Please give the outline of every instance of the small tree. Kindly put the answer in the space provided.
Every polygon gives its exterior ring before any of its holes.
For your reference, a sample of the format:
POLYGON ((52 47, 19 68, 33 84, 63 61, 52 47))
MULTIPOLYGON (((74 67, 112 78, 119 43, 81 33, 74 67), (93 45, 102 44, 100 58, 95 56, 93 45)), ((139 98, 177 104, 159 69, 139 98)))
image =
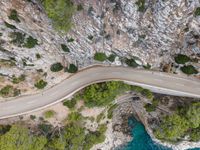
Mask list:
POLYGON ((58 72, 62 70, 63 69, 63 65, 61 63, 57 62, 57 63, 52 64, 50 68, 51 71, 54 72, 58 72))
POLYGON ((41 79, 42 80, 40 80, 35 83, 35 87, 39 89, 43 89, 47 84, 47 82, 41 79))
POLYGON ((96 52, 94 56, 94 59, 98 61, 101 61, 102 62, 106 60, 107 58, 106 54, 101 52, 96 52))
POLYGON ((190 65, 186 66, 181 67, 181 71, 186 74, 189 75, 193 74, 197 74, 198 72, 194 66, 190 65))
POLYGON ((189 60, 190 62, 190 58, 187 56, 182 54, 178 54, 175 58, 175 62, 178 64, 184 64, 188 62, 189 60))
POLYGON ((70 64, 68 68, 67 68, 64 70, 70 73, 76 73, 78 70, 77 66, 73 65, 75 64, 70 64))

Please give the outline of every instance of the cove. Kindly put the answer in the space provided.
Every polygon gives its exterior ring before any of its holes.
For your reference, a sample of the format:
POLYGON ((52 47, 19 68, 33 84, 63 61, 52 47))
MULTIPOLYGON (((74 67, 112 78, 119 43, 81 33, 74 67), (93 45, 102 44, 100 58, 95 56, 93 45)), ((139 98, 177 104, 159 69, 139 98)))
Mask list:
MULTIPOLYGON (((161 145, 154 142, 148 134, 145 129, 143 124, 135 119, 136 118, 131 117, 130 119, 129 117, 129 125, 132 129, 131 133, 133 137, 133 140, 129 142, 124 146, 119 149, 121 150, 172 150, 172 149, 161 145)), ((200 148, 196 148, 194 149, 189 149, 192 150, 200 150, 200 148)))

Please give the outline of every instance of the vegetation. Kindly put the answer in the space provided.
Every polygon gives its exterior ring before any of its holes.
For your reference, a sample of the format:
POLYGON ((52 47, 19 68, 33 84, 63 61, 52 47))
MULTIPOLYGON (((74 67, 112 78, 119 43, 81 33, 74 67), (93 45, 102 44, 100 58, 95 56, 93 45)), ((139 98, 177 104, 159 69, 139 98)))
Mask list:
POLYGON ((107 58, 106 54, 101 52, 96 52, 94 56, 94 59, 98 61, 101 61, 102 62, 106 60, 107 58))
POLYGON ((94 37, 91 35, 89 35, 88 38, 89 40, 93 40, 94 37))
POLYGON ((15 75, 12 79, 12 82, 15 84, 17 84, 25 80, 25 75, 23 74, 18 77, 15 77, 15 75))
POLYGON ((112 119, 113 115, 114 108, 115 109, 116 109, 118 105, 116 104, 112 105, 108 110, 107 113, 107 117, 108 119, 112 119))
POLYGON ((77 11, 80 11, 84 9, 82 5, 83 4, 78 4, 77 7, 77 11))
POLYGON ((9 16, 7 17, 10 19, 15 21, 19 23, 20 21, 18 14, 16 10, 12 9, 9 16))
POLYGON ((190 105, 180 109, 176 112, 173 115, 164 117, 162 121, 160 126, 155 130, 155 133, 156 137, 162 140, 172 141, 173 142, 177 141, 187 135, 189 135, 191 141, 195 141, 199 139, 200 139, 200 134, 196 131, 199 131, 200 125, 200 102, 196 102, 191 104, 190 105))
POLYGON ((52 21, 54 28, 58 30, 58 31, 62 31, 66 32, 71 28, 72 24, 71 20, 72 16, 74 13, 76 8, 71 0, 43 0, 43 4, 46 12, 48 16, 52 21))
POLYGON ((182 54, 178 54, 175 58, 175 62, 178 64, 184 64, 190 61, 190 58, 187 56, 182 54))
POLYGON ((55 116, 56 112, 52 110, 47 110, 49 111, 44 112, 44 117, 47 118, 51 118, 55 116))
POLYGON ((197 7, 194 13, 195 16, 199 16, 200 14, 200 7, 197 7))
POLYGON ((138 0, 136 3, 136 4, 138 7, 138 11, 143 12, 144 12, 145 8, 145 0, 138 0))
POLYGON ((39 59, 41 58, 41 55, 38 53, 36 53, 36 58, 39 59))
POLYGON ((66 41, 69 42, 73 42, 75 40, 72 38, 70 38, 66 41))
POLYGON ((18 32, 11 32, 10 37, 12 38, 11 43, 12 43, 18 46, 18 47, 22 47, 24 45, 25 37, 26 35, 24 33, 18 32))
POLYGON ((6 22, 4 22, 5 26, 11 29, 17 29, 15 26, 6 22))
POLYGON ((181 67, 181 71, 186 74, 189 75, 193 74, 197 74, 198 72, 195 67, 191 65, 186 65, 188 66, 184 65, 186 66, 181 67))
POLYGON ((20 94, 20 90, 16 88, 12 87, 14 86, 8 85, 6 86, 2 88, 1 88, 0 92, 0 96, 5 97, 9 97, 18 96, 20 94))
POLYGON ((67 68, 64 70, 70 73, 76 73, 78 71, 78 67, 73 64, 70 64, 68 68, 67 68))
POLYGON ((33 38, 34 37, 30 36, 26 39, 25 45, 24 43, 24 47, 28 48, 32 48, 36 46, 34 45, 38 45, 38 40, 33 38))
POLYGON ((47 142, 47 140, 44 136, 40 136, 34 135, 30 136, 30 131, 25 127, 17 125, 13 125, 10 129, 9 131, 8 131, 4 134, 0 136, 0 146, 2 150, 43 150, 44 147, 47 142))
POLYGON ((51 71, 54 72, 58 72, 62 70, 63 69, 63 65, 61 63, 57 62, 57 63, 52 64, 50 68, 51 71))
POLYGON ((147 65, 144 65, 143 68, 148 70, 151 69, 151 66, 148 62, 147 65))
POLYGON ((81 114, 77 112, 71 112, 68 116, 67 120, 68 118, 68 122, 73 123, 75 123, 81 121, 83 118, 81 114))
POLYGON ((69 109, 73 109, 75 107, 77 100, 74 98, 70 99, 72 100, 67 100, 63 102, 63 105, 68 107, 69 109))
POLYGON ((108 58, 108 59, 110 62, 114 62, 116 57, 116 55, 115 54, 111 54, 108 58))
POLYGON ((123 82, 112 81, 110 82, 106 82, 94 84, 87 87, 83 90, 83 99, 85 103, 86 106, 88 107, 101 106, 105 106, 114 100, 117 95, 122 94, 122 93, 131 89, 131 86, 123 83, 123 82))
POLYGON ((132 58, 130 59, 126 58, 125 63, 129 66, 134 68, 138 66, 138 65, 134 59, 132 58))
POLYGON ((147 112, 150 112, 155 111, 159 103, 160 102, 156 99, 153 99, 152 104, 149 104, 149 103, 144 106, 147 112))
POLYGON ((42 80, 40 80, 35 83, 35 87, 39 89, 42 89, 47 86, 47 82, 41 79, 42 80))
POLYGON ((64 52, 70 52, 69 48, 64 44, 61 44, 61 47, 64 52))

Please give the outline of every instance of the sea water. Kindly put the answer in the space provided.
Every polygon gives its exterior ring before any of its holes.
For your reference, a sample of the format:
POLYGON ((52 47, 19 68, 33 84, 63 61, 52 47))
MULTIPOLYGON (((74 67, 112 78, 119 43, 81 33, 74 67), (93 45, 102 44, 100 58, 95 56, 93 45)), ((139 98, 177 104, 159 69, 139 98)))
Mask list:
MULTIPOLYGON (((154 142, 148 134, 145 129, 143 124, 135 119, 136 118, 130 118, 129 121, 129 125, 132 129, 132 131, 131 133, 133 137, 133 140, 128 143, 122 148, 119 149, 121 150, 173 150, 170 148, 166 147, 154 142)), ((200 148, 196 148, 194 149, 189 149, 192 150, 200 150, 200 148)))

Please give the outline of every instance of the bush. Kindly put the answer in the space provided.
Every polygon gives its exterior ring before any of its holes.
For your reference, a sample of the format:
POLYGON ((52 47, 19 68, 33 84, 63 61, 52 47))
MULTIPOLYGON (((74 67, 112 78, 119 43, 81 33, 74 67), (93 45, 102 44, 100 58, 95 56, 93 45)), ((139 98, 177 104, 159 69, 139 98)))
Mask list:
POLYGON ((152 100, 154 96, 153 97, 153 93, 149 90, 147 89, 143 89, 141 93, 142 95, 151 100, 152 100))
POLYGON ((106 60, 107 58, 106 54, 100 52, 96 52, 94 56, 94 59, 98 61, 101 61, 102 62, 106 60))
POLYGON ((17 29, 15 26, 6 22, 4 22, 5 26, 11 29, 17 29))
POLYGON ((178 54, 175 58, 175 62, 178 64, 185 64, 185 63, 190 61, 190 58, 187 56, 182 54, 178 54))
POLYGON ((57 62, 57 63, 52 64, 50 68, 51 71, 54 72, 58 72, 62 70, 63 69, 63 65, 61 63, 57 62))
POLYGON ((83 118, 81 114, 77 112, 73 112, 69 114, 67 120, 71 123, 73 123, 81 121, 83 118))
POLYGON ((67 68, 64 70, 70 73, 75 73, 79 70, 78 69, 74 64, 70 64, 68 68, 67 68))
POLYGON ((8 18, 15 21, 19 23, 20 21, 18 17, 18 14, 16 10, 12 9, 8 18))
POLYGON ((38 53, 36 53, 36 58, 39 59, 41 58, 41 55, 38 53))
POLYGON ((153 99, 152 104, 149 104, 149 103, 144 106, 147 112, 150 112, 155 111, 159 103, 159 101, 155 99, 153 99))
POLYGON ((116 57, 116 55, 112 54, 108 57, 108 59, 110 62, 114 62, 116 57))
POLYGON ((198 72, 194 66, 190 65, 186 66, 181 67, 181 71, 186 74, 189 75, 193 74, 197 74, 198 72))
POLYGON ((34 115, 30 115, 30 119, 33 120, 37 119, 36 118, 36 116, 34 115))
POLYGON ((71 20, 72 16, 74 13, 76 8, 74 6, 73 2, 70 0, 43 0, 43 4, 46 12, 48 16, 52 21, 54 28, 58 30, 59 31, 63 31, 67 32, 71 27, 72 25, 71 20))
POLYGON ((35 83, 35 87, 39 89, 43 89, 45 86, 46 88, 47 82, 41 79, 42 80, 40 80, 35 83))
POLYGON ((50 118, 55 117, 53 116, 57 113, 56 112, 52 110, 49 110, 45 112, 44 115, 45 118, 50 118))
POLYGON ((34 45, 38 45, 38 40, 33 38, 34 37, 30 36, 26 39, 26 44, 25 42, 24 47, 28 48, 32 48, 36 46, 34 45))
POLYGON ((12 43, 18 46, 18 47, 22 47, 24 45, 25 37, 26 35, 24 33, 18 32, 11 32, 10 37, 12 38, 11 43, 12 43))
POLYGON ((25 80, 25 75, 23 74, 18 77, 15 77, 15 75, 12 79, 12 82, 15 84, 17 84, 25 80))
POLYGON ((134 68, 138 66, 138 65, 135 60, 131 58, 131 59, 126 58, 125 63, 129 66, 134 68))
POLYGON ((144 12, 145 8, 145 0, 138 0, 136 3, 136 4, 138 7, 138 11, 143 12, 144 12))
POLYGON ((68 42, 73 42, 74 40, 75 39, 71 38, 66 41, 68 42))
POLYGON ((82 5, 83 4, 78 4, 77 7, 77 11, 80 11, 84 9, 82 5))
POLYGON ((76 103, 76 99, 72 98, 74 99, 64 101, 63 104, 63 105, 69 107, 67 108, 73 109, 75 107, 76 103))
POLYGON ((194 13, 195 16, 199 16, 200 14, 200 7, 197 7, 194 13))
POLYGON ((14 86, 8 85, 4 87, 0 90, 0 95, 3 97, 7 97, 18 96, 20 94, 20 90, 16 88, 12 87, 14 86))
POLYGON ((69 48, 64 44, 61 44, 61 47, 64 52, 70 52, 69 48))
POLYGON ((108 119, 112 119, 113 115, 113 112, 117 107, 119 105, 115 104, 113 105, 108 109, 107 113, 107 117, 108 119))

